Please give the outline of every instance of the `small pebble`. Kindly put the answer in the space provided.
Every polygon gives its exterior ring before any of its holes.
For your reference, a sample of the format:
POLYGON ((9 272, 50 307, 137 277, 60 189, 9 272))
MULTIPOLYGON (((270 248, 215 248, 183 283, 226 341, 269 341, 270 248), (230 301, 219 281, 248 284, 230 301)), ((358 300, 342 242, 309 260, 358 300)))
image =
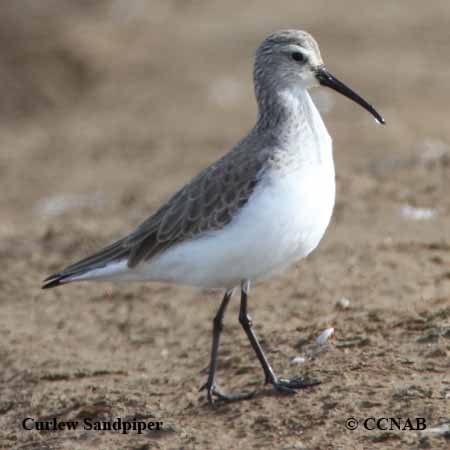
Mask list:
POLYGON ((305 363, 305 358, 300 356, 295 356, 293 357, 289 357, 289 359, 288 360, 291 365, 297 365, 305 363))
POLYGON ((402 206, 400 211, 403 217, 415 220, 429 220, 433 218, 437 214, 437 210, 433 208, 423 208, 415 207, 408 204, 402 206))
POLYGON ((350 301, 348 298, 344 297, 343 297, 336 302, 336 307, 339 309, 348 309, 350 305, 350 301))
POLYGON ((326 328, 316 339, 316 343, 320 345, 324 344, 334 332, 334 328, 326 328))

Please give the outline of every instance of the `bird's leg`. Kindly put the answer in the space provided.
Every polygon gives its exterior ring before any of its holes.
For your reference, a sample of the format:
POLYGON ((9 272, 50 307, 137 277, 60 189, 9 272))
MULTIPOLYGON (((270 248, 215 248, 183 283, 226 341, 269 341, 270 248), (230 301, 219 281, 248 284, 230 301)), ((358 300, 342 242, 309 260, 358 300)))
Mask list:
POLYGON ((259 360, 265 375, 265 382, 273 385, 275 389, 287 393, 295 393, 295 389, 299 389, 309 386, 304 380, 299 379, 291 380, 278 378, 270 365, 258 340, 252 326, 252 322, 247 312, 247 304, 248 294, 250 286, 250 282, 247 280, 242 283, 241 290, 241 302, 240 307, 239 320, 259 360))
POLYGON ((270 383, 277 379, 265 355, 253 329, 251 319, 247 312, 247 307, 248 293, 250 286, 250 281, 242 282, 241 291, 241 300, 239 316, 239 321, 243 328, 259 360, 264 372, 266 383, 270 383))
POLYGON ((211 356, 207 382, 199 390, 207 389, 207 396, 209 404, 213 404, 213 396, 216 396, 219 400, 230 401, 234 401, 248 398, 254 393, 228 394, 224 394, 215 383, 215 375, 217 367, 217 360, 220 337, 223 327, 223 318, 227 307, 233 293, 233 289, 231 289, 226 291, 221 304, 213 320, 213 334, 211 356))
POLYGON ((220 337, 223 327, 223 318, 227 307, 233 293, 233 290, 227 290, 216 314, 213 320, 213 337, 212 342, 211 357, 208 374, 207 382, 202 386, 200 390, 206 389, 208 401, 212 405, 212 395, 215 394, 218 389, 215 383, 215 375, 217 367, 217 360, 220 337))

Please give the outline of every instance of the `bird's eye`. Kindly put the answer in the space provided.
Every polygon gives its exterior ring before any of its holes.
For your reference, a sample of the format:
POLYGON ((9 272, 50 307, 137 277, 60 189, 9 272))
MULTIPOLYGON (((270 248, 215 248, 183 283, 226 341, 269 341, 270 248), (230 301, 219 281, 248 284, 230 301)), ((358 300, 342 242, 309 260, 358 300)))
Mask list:
POLYGON ((298 62, 304 62, 305 60, 305 56, 300 52, 293 52, 291 55, 292 59, 293 59, 298 62))

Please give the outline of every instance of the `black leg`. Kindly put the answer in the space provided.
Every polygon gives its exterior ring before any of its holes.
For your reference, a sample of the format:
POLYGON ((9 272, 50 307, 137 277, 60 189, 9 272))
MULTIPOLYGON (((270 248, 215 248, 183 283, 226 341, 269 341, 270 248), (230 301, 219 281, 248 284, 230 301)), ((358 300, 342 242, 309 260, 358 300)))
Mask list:
POLYGON ((270 383, 277 379, 265 355, 253 329, 251 318, 248 316, 247 309, 248 291, 250 286, 250 282, 243 282, 241 289, 241 300, 239 316, 239 321, 243 328, 259 360, 264 372, 266 383, 270 383))
POLYGON ((215 375, 217 367, 217 360, 220 337, 223 327, 223 318, 228 304, 231 299, 234 290, 227 290, 225 294, 221 304, 213 320, 213 336, 212 343, 211 358, 209 367, 208 378, 206 383, 201 389, 207 389, 207 397, 210 404, 212 404, 212 396, 217 388, 215 384, 215 375))
POLYGON ((217 396, 219 400, 233 401, 248 398, 254 393, 244 393, 227 395, 223 393, 215 383, 215 375, 217 367, 217 360, 220 337, 223 327, 223 319, 225 312, 233 293, 233 289, 226 291, 221 304, 213 320, 213 334, 211 356, 207 382, 199 389, 201 390, 206 389, 208 401, 211 405, 213 402, 213 396, 217 396))
POLYGON ((295 393, 295 389, 303 388, 311 385, 305 384, 304 380, 298 379, 293 380, 279 379, 275 374, 266 357, 253 329, 251 319, 248 315, 247 310, 248 293, 250 285, 250 281, 243 281, 241 288, 241 303, 240 307, 239 320, 259 360, 264 372, 266 383, 272 384, 277 390, 289 393, 295 393))

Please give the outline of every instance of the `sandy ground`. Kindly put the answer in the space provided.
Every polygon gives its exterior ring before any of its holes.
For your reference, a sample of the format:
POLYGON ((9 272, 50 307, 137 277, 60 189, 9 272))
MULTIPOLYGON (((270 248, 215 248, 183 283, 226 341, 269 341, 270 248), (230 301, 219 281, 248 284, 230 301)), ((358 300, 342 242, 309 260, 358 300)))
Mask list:
POLYGON ((4 4, 1 47, 0 170, 2 193, 0 200, 0 447, 6 449, 310 449, 444 449, 449 447, 450 399, 450 129, 448 119, 450 61, 448 57, 450 8, 449 1, 310 2, 126 1, 47 1, 4 4), (287 27, 305 28, 317 37, 329 69, 376 105, 386 118, 387 127, 378 127, 367 113, 340 96, 322 90, 315 95, 334 141, 337 176, 337 203, 331 226, 319 248, 309 258, 280 277, 255 286, 250 296, 250 312, 274 369, 282 376, 302 376, 321 383, 290 396, 276 395, 263 384, 262 372, 237 321, 238 299, 234 299, 226 319, 218 373, 220 384, 228 390, 257 389, 254 400, 209 408, 199 388, 206 380, 212 319, 222 294, 157 284, 137 285, 79 284, 42 292, 39 285, 45 276, 131 230, 185 181, 226 151, 254 123, 255 109, 251 81, 251 54, 268 32, 287 27), (25 431, 21 424, 26 417, 42 420, 110 420, 116 418, 164 422, 162 430, 139 435, 81 430, 49 432, 25 431), (365 430, 361 423, 369 417, 426 418, 427 431, 365 430), (329 326, 336 330, 327 343, 317 348, 314 339, 329 326), (352 416, 361 422, 357 431, 346 430, 345 421, 352 416), (289 357, 304 357, 304 364, 289 364, 289 357), (338 307, 342 297, 350 300, 347 308, 338 307))

